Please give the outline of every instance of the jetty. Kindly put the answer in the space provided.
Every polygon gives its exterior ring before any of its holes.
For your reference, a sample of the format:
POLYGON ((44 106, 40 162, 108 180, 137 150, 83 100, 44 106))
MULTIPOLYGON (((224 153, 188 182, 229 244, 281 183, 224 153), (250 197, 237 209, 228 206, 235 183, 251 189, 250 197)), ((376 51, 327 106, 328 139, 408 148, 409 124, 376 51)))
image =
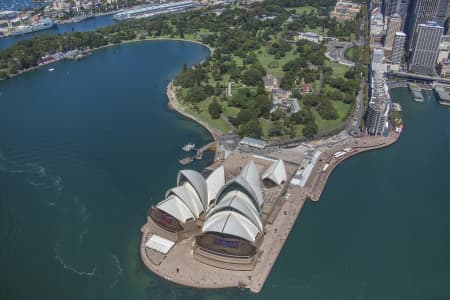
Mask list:
POLYGON ((188 144, 182 148, 184 151, 188 151, 186 147, 186 150, 185 147, 189 146, 189 151, 196 151, 196 154, 192 156, 188 156, 184 158, 179 160, 180 165, 187 165, 195 161, 196 160, 201 160, 203 157, 203 153, 208 150, 212 150, 214 151, 216 146, 216 142, 214 141, 213 141, 197 149, 194 144, 188 144))

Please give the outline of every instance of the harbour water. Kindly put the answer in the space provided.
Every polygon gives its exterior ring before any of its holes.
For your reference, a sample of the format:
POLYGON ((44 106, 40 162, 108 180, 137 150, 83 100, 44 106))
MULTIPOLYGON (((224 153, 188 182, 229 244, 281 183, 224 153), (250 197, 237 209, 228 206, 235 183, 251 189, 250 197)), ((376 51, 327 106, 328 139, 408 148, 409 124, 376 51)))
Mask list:
POLYGON ((75 23, 59 24, 55 27, 45 30, 23 35, 2 37, 0 39, 0 51, 4 49, 13 45, 22 40, 26 40, 38 35, 61 34, 74 31, 79 32, 92 31, 96 29, 101 27, 105 27, 111 25, 115 22, 112 18, 112 15, 104 15, 84 20, 80 22, 75 23))
MULTIPOLYGON (((179 165, 177 160, 186 154, 180 148, 189 141, 201 146, 211 140, 207 132, 194 123, 167 109, 166 84, 185 64, 200 62, 209 51, 199 45, 173 41, 155 41, 120 46, 101 50, 80 61, 59 62, 52 65, 53 73, 43 68, 0 83, 0 231, 1 299, 275 299, 448 299, 450 292, 450 195, 447 185, 450 180, 450 109, 439 105, 431 94, 423 104, 412 101, 406 89, 393 90, 392 98, 402 104, 405 129, 399 141, 389 148, 365 153, 347 160, 333 172, 319 203, 306 204, 261 294, 255 295, 239 290, 204 291, 177 286, 155 276, 144 268, 139 257, 140 226, 144 224, 146 211, 151 204, 159 201, 167 188, 173 185, 179 165)), ((199 170, 211 162, 211 158, 189 166, 199 170)))

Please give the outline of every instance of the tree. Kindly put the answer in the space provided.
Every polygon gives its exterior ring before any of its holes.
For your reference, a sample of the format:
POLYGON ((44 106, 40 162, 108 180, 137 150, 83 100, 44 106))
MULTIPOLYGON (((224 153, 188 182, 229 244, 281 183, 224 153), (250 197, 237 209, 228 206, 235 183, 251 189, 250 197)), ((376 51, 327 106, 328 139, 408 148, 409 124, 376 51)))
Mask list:
POLYGON ((247 85, 250 86, 258 86, 263 84, 262 81, 262 77, 265 75, 256 68, 252 67, 252 68, 244 72, 243 76, 242 77, 242 82, 247 85))
POLYGON ((210 116, 211 114, 212 119, 217 119, 219 118, 222 111, 222 107, 218 102, 214 100, 214 101, 209 104, 208 109, 210 116))
POLYGON ((251 119, 247 122, 239 126, 239 135, 242 136, 246 136, 256 138, 260 138, 262 134, 262 129, 258 119, 254 118, 252 119, 251 119))
POLYGON ((197 103, 202 101, 205 100, 206 96, 202 87, 198 86, 193 86, 195 87, 190 88, 186 96, 186 99, 187 101, 197 103))
POLYGON ((204 87, 204 91, 207 96, 211 96, 214 95, 215 90, 214 87, 208 84, 205 86, 204 87))
POLYGON ((310 110, 302 110, 300 111, 295 113, 291 115, 290 120, 295 124, 306 124, 310 122, 313 122, 314 124, 314 117, 310 110))
POLYGON ((308 122, 304 127, 302 130, 302 133, 304 137, 309 138, 309 139, 314 137, 314 135, 318 132, 318 128, 315 122, 308 122))
POLYGON ((283 116, 283 112, 280 110, 279 109, 275 110, 275 111, 271 113, 271 120, 274 121, 280 120, 283 116))

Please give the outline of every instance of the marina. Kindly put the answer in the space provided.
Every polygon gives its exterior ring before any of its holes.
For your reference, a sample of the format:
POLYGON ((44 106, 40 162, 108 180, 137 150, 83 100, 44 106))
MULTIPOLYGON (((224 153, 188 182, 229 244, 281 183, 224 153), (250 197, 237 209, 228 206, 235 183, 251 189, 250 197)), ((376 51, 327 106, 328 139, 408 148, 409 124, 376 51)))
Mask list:
POLYGON ((410 82, 408 84, 408 89, 411 95, 411 96, 415 101, 419 102, 423 102, 424 100, 423 95, 421 91, 421 90, 417 84, 410 82))
POLYGON ((434 88, 434 91, 438 100, 440 104, 445 105, 450 105, 450 96, 448 91, 445 87, 441 86, 438 86, 434 88))
POLYGON ((199 149, 195 148, 195 144, 191 143, 188 143, 182 147, 182 151, 188 152, 195 151, 195 155, 184 157, 186 158, 180 159, 178 161, 182 166, 190 164, 196 160, 201 160, 203 157, 203 153, 206 151, 211 150, 215 150, 216 144, 216 142, 212 142, 205 145, 200 148, 199 149))

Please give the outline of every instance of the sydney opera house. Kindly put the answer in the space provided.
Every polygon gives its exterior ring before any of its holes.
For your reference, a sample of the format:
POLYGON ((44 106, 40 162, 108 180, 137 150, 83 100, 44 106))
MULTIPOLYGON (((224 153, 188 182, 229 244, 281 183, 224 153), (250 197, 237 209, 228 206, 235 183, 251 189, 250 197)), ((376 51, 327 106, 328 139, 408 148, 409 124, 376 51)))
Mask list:
POLYGON ((222 165, 212 170, 206 178, 199 172, 192 170, 182 170, 178 173, 175 187, 168 190, 165 195, 165 199, 152 207, 149 211, 147 225, 151 227, 152 234, 148 239, 145 245, 148 249, 164 254, 168 253, 175 244, 189 238, 193 241, 190 250, 194 259, 204 264, 224 269, 237 270, 252 270, 258 260, 259 248, 264 238, 264 226, 276 206, 276 201, 285 188, 288 177, 284 161, 278 160, 273 160, 257 165, 253 159, 248 159, 243 167, 238 167, 233 170, 222 165))

